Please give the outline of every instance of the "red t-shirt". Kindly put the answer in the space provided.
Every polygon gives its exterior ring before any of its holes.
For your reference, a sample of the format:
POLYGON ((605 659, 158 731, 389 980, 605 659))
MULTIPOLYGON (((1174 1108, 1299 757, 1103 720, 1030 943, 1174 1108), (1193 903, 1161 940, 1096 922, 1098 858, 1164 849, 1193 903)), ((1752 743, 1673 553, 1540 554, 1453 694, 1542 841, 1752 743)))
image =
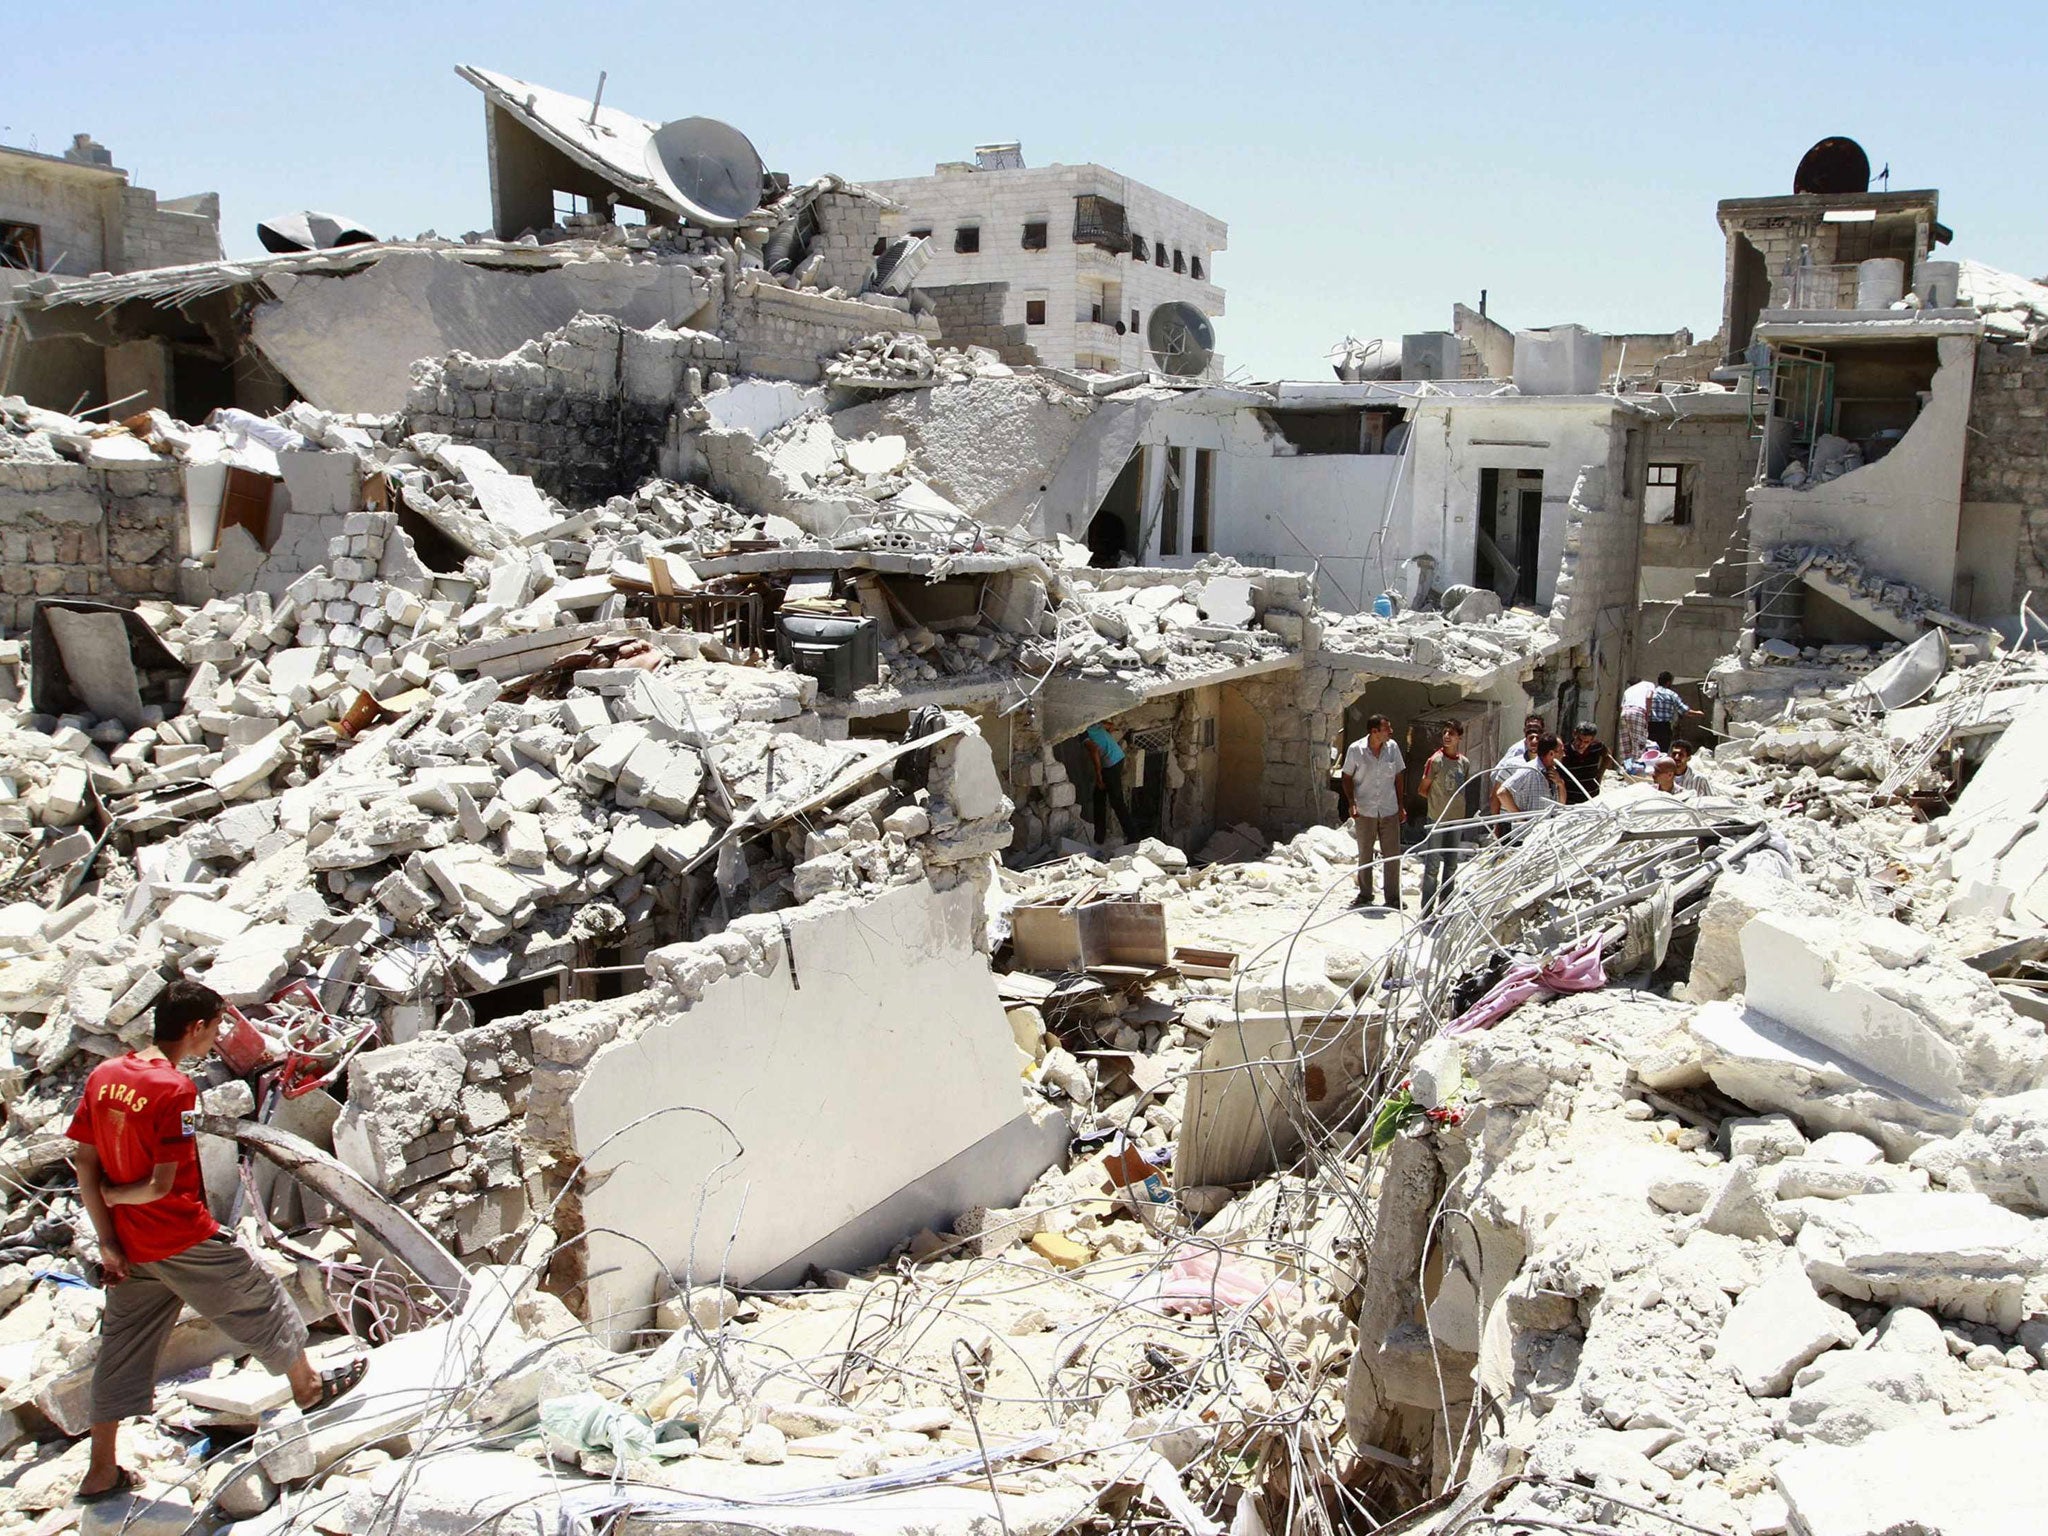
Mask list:
POLYGON ((221 1230, 206 1208, 192 1117, 198 1094, 193 1082, 168 1061, 129 1053, 102 1063, 87 1078, 81 1102, 67 1132, 69 1138, 96 1148, 107 1184, 122 1185, 149 1179, 157 1163, 176 1163, 177 1173, 170 1193, 154 1202, 109 1207, 117 1236, 130 1262, 147 1263, 173 1257, 221 1230))

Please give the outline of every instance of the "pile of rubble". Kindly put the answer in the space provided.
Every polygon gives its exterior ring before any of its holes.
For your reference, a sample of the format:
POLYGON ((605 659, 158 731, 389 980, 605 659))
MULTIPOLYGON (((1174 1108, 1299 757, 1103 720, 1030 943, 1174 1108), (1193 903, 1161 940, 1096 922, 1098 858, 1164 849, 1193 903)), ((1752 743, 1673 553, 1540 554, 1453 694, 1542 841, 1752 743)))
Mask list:
POLYGON ((1007 377, 1011 372, 990 349, 979 347, 960 349, 933 345, 917 335, 877 333, 851 344, 825 364, 825 379, 828 384, 855 387, 895 387, 964 382, 977 377, 1007 377))

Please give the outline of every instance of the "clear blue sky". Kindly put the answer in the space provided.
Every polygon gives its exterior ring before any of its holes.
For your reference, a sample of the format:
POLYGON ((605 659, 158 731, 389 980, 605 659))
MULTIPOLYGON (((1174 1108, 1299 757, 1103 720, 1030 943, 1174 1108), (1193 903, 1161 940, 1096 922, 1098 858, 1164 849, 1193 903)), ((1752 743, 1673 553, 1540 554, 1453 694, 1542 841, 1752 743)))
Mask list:
POLYGON ((1323 353, 1339 338, 1448 327, 1451 302, 1491 290, 1491 313, 1512 326, 1577 321, 1605 330, 1715 329, 1721 293, 1717 198, 1785 193, 1803 149, 1831 132, 1855 136, 1900 187, 1938 187, 1957 253, 2036 277, 2047 273, 2048 57, 2037 7, 1992 0, 1955 13, 1927 3, 1650 5, 1178 3, 1043 3, 1012 8, 653 4, 173 4, 13 7, 0 57, 0 142, 61 151, 74 131, 91 131, 141 183, 169 196, 218 189, 229 254, 255 254, 257 219, 307 206, 349 214, 385 234, 463 234, 488 220, 481 97, 451 71, 470 62, 585 95, 608 69, 607 102, 653 119, 708 114, 740 125, 775 169, 875 178, 920 173, 985 141, 1021 139, 1028 163, 1097 160, 1225 218, 1231 245, 1214 268, 1229 297, 1218 345, 1256 376, 1324 376, 1323 353))

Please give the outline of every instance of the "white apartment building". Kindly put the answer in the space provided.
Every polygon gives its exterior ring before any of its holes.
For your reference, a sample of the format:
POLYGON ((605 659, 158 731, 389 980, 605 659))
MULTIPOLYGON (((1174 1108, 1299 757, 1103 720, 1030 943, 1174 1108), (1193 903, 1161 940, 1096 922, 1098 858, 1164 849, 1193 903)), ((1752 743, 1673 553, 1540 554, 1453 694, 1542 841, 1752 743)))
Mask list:
POLYGON ((1025 167, 1016 144, 977 148, 975 161, 940 163, 930 176, 864 183, 904 210, 883 216, 882 235, 926 234, 935 251, 916 286, 929 294, 987 288, 985 323, 1021 337, 1047 366, 1119 371, 1148 366, 1144 328, 1155 307, 1176 300, 1191 303, 1213 321, 1224 312, 1224 291, 1214 280, 1214 258, 1227 246, 1225 222, 1098 164, 1025 167))

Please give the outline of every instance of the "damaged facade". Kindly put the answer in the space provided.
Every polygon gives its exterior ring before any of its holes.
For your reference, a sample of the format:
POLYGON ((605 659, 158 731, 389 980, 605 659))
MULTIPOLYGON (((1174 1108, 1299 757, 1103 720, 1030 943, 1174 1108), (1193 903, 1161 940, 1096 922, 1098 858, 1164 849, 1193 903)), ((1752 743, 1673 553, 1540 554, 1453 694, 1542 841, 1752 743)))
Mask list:
POLYGON ((311 1415, 195 1316, 173 1330, 132 1496, 76 1513, 82 1531, 631 1531, 700 1523, 794 1532, 1406 1529, 1848 1536, 2027 1529, 2035 1500, 2020 1443, 2048 1417, 2048 1008, 2048 847, 2037 827, 2048 690, 2034 616, 2048 288, 1939 260, 1935 195, 1842 189, 1721 204, 1730 268, 1721 334, 1512 330, 1460 305, 1451 330, 1341 348, 1336 379, 1248 382, 1167 366, 1132 332, 1173 301, 1220 314, 1221 223, 1088 167, 1026 171, 1012 145, 916 181, 792 183, 723 123, 660 123, 466 66, 485 103, 490 232, 40 278, 15 291, 0 404, 0 1167, 0 1533, 60 1530, 81 1460, 104 1279, 60 1133, 89 1068, 140 1043, 170 978, 205 981, 243 1016, 199 1074, 207 1199, 282 1278, 328 1354, 368 1350, 361 1394, 311 1415), (1350 903, 1359 854, 1339 819, 1339 754, 1387 714, 1414 774, 1452 722, 1485 770, 1535 714, 1614 730, 1626 686, 1663 665, 1683 673, 1696 777, 1677 795, 1617 773, 1577 805, 1443 817, 1460 860, 1429 918, 1350 903), (117 395, 112 359, 142 347, 164 366, 138 399, 117 395), (81 347, 105 363, 94 400, 50 393, 81 347), (1032 322, 1034 282, 1074 327, 1032 322))

